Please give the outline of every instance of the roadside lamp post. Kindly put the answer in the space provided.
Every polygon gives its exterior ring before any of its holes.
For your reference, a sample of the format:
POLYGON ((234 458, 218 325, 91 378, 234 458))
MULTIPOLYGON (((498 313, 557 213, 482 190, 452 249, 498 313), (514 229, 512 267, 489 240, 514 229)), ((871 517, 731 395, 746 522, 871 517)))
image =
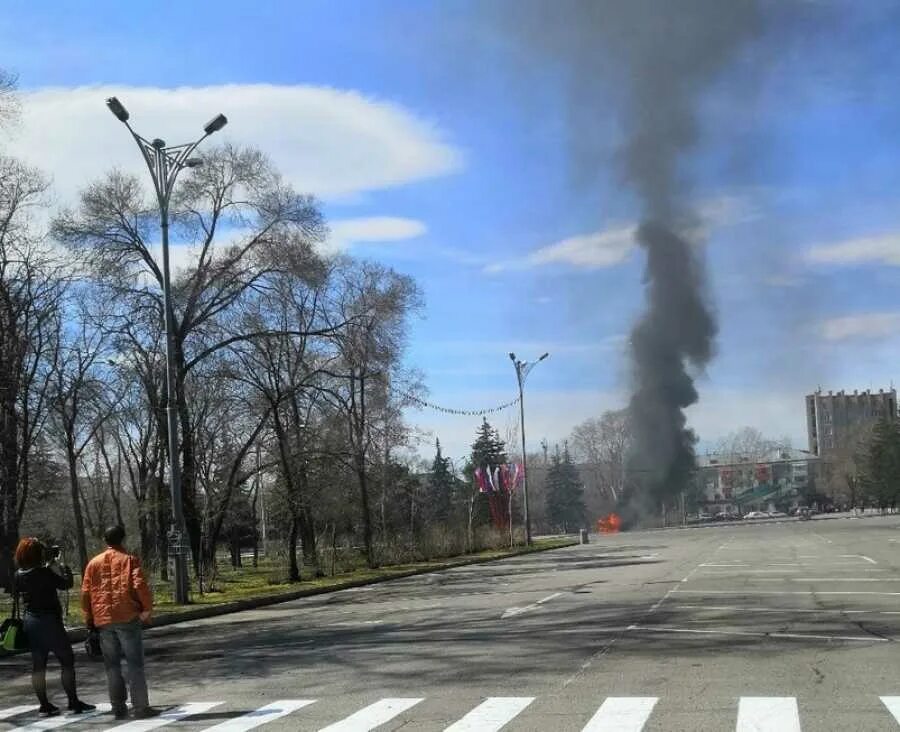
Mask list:
POLYGON ((547 358, 549 354, 545 353, 535 361, 527 362, 517 359, 514 353, 508 353, 515 369, 519 390, 520 415, 521 425, 522 451, 523 477, 523 496, 524 518, 526 538, 526 546, 532 543, 528 493, 528 478, 525 431, 524 390, 524 384, 528 375, 537 364, 547 358))
POLYGON ((191 143, 169 146, 161 139, 147 140, 135 132, 129 124, 129 113, 117 97, 110 97, 106 103, 113 115, 124 124, 134 139, 150 171, 158 203, 162 241, 162 267, 166 353, 167 417, 170 486, 173 524, 169 537, 169 551, 174 560, 174 601, 179 604, 188 603, 187 556, 185 542, 186 533, 180 470, 180 446, 178 428, 174 326, 174 314, 171 295, 169 246, 168 236, 169 222, 169 203, 178 174, 185 168, 198 167, 203 161, 190 157, 199 144, 209 136, 222 129, 227 123, 227 118, 221 113, 205 125, 203 136, 191 143))

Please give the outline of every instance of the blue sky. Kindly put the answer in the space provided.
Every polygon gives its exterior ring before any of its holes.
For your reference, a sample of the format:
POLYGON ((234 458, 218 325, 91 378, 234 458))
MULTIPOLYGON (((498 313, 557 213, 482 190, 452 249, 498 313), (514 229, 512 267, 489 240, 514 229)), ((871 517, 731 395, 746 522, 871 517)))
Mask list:
MULTIPOLYGON (((564 69, 528 52, 474 2, 347 2, 37 3, 3 1, 0 16, 0 65, 18 72, 27 114, 12 149, 52 172, 61 204, 72 199, 80 177, 113 163, 127 166, 138 161, 102 103, 111 90, 130 106, 136 126, 148 134, 187 135, 219 110, 230 116, 233 139, 262 146, 296 185, 321 197, 338 245, 416 276, 425 293, 426 309, 413 324, 408 361, 423 371, 432 401, 465 410, 507 401, 515 388, 508 351, 527 357, 552 352, 528 382, 529 442, 562 440, 577 421, 623 404, 628 390, 627 332, 642 308, 642 258, 628 237, 637 215, 634 196, 617 171, 617 152, 626 132, 614 89, 596 122, 597 155, 589 167, 572 163, 571 99, 564 69)), ((680 168, 702 231, 712 301, 720 322, 717 357, 698 382, 702 401, 688 413, 705 444, 746 424, 805 447, 803 395, 813 389, 879 388, 895 379, 898 348, 900 261, 900 108, 895 91, 900 68, 898 11, 885 2, 802 2, 769 4, 770 29, 717 78, 699 104, 700 141, 680 168)), ((409 415, 461 457, 478 421, 424 412, 409 415)), ((504 434, 516 422, 512 409, 497 420, 504 434)))

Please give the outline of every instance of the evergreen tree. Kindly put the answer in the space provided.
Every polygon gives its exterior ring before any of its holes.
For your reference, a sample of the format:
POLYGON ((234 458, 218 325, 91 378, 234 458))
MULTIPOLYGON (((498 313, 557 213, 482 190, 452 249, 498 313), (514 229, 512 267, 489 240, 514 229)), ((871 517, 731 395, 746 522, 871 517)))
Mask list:
POLYGON ((583 488, 576 468, 566 444, 561 456, 558 446, 551 460, 550 468, 545 479, 546 513, 550 524, 566 533, 581 527, 584 523, 586 510, 583 495, 583 488))
POLYGON ((474 471, 478 468, 485 470, 492 470, 508 462, 505 442, 501 440, 497 431, 483 418, 482 424, 479 428, 466 469, 466 477, 472 489, 471 500, 475 502, 471 505, 472 517, 472 526, 483 526, 490 523, 490 508, 487 496, 478 492, 475 481, 474 471))
POLYGON ((896 420, 883 418, 874 427, 868 450, 864 457, 863 464, 862 486, 869 501, 882 508, 896 505, 900 490, 900 425, 896 420))
POLYGON ((443 456, 439 439, 436 442, 436 453, 432 465, 429 486, 429 514, 435 522, 448 522, 453 514, 454 502, 457 482, 454 476, 450 459, 443 456))

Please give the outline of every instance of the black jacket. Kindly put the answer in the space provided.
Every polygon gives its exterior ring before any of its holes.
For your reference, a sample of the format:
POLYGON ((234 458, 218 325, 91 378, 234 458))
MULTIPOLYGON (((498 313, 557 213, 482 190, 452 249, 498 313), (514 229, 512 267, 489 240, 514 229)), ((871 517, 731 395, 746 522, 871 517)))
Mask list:
POLYGON ((19 596, 23 611, 35 615, 54 615, 62 618, 62 610, 57 594, 58 590, 72 589, 73 583, 73 577, 71 571, 68 567, 62 566, 63 575, 61 576, 48 567, 43 566, 28 570, 20 570, 15 573, 14 590, 19 596))

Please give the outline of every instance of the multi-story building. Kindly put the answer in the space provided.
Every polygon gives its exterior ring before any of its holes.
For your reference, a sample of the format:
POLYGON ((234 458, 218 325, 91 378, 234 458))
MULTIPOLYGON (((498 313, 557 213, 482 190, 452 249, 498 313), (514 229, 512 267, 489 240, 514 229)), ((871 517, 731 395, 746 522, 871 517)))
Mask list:
POLYGON ((847 393, 843 391, 824 393, 820 390, 806 397, 806 411, 808 430, 809 451, 815 455, 823 455, 838 448, 858 435, 860 429, 872 424, 883 417, 897 418, 897 392, 892 388, 888 390, 881 389, 876 393, 871 391, 847 393))
POLYGON ((813 487, 812 481, 818 465, 818 458, 804 451, 787 448, 778 448, 757 456, 709 454, 698 456, 698 478, 705 508, 711 513, 722 511, 737 511, 743 513, 754 510, 773 511, 803 504, 806 496, 813 487))

